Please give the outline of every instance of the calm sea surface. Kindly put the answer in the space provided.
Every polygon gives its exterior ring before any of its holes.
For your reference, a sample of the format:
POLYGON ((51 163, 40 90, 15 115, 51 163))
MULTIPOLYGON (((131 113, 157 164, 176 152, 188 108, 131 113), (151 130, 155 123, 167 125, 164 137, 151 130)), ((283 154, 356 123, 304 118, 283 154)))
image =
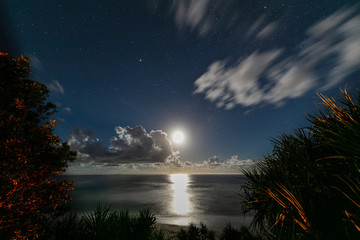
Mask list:
POLYGON ((71 194, 73 199, 71 203, 73 209, 79 212, 86 212, 95 209, 97 201, 103 204, 111 204, 112 209, 127 209, 134 211, 146 207, 151 207, 152 211, 156 214, 157 222, 161 223, 181 225, 187 225, 192 222, 198 224, 201 222, 214 229, 221 229, 229 222, 234 226, 238 226, 248 224, 252 216, 244 216, 241 211, 240 206, 241 197, 238 195, 241 185, 245 182, 245 178, 240 175, 204 175, 170 174, 168 175, 76 175, 66 176, 67 179, 75 180, 75 189, 71 194))

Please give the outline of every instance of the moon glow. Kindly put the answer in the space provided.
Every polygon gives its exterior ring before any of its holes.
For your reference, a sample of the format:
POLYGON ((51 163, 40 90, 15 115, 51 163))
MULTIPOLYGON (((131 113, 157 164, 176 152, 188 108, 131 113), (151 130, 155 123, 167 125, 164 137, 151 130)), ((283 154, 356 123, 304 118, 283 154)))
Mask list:
POLYGON ((172 139, 175 143, 179 144, 184 142, 185 137, 183 133, 184 132, 179 131, 175 131, 172 135, 172 139))

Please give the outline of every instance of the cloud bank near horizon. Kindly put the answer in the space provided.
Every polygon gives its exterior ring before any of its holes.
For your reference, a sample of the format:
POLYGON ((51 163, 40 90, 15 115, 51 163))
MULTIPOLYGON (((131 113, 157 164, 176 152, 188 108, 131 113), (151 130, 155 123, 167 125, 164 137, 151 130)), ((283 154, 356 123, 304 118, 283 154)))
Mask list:
POLYGON ((142 126, 130 127, 122 127, 119 126, 115 127, 116 136, 113 136, 109 141, 109 147, 106 147, 95 135, 93 131, 80 128, 75 128, 70 135, 68 140, 71 150, 78 151, 78 156, 75 164, 88 164, 110 166, 115 166, 126 163, 156 163, 176 161, 178 158, 179 152, 174 151, 171 142, 168 138, 167 133, 161 130, 154 130, 147 132, 142 126))
POLYGON ((171 174, 175 173, 196 174, 242 174, 242 170, 252 168, 256 162, 252 159, 240 160, 236 155, 222 161, 219 157, 215 156, 209 158, 200 163, 196 163, 189 161, 184 162, 179 160, 165 162, 147 163, 125 163, 114 165, 95 164, 87 163, 83 161, 76 164, 72 164, 67 170, 67 174, 171 174))
POLYGON ((71 174, 108 173, 176 173, 180 172, 187 173, 240 173, 242 169, 253 165, 254 161, 250 159, 242 160, 238 159, 238 156, 233 156, 229 159, 223 160, 216 156, 211 157, 199 163, 180 160, 180 152, 174 150, 166 132, 159 130, 154 130, 147 132, 144 127, 140 126, 132 127, 125 127, 117 126, 115 129, 116 135, 110 139, 108 147, 101 141, 97 138, 95 133, 91 129, 75 128, 68 138, 68 143, 72 151, 78 151, 77 159, 72 163, 70 163, 67 172, 71 174))

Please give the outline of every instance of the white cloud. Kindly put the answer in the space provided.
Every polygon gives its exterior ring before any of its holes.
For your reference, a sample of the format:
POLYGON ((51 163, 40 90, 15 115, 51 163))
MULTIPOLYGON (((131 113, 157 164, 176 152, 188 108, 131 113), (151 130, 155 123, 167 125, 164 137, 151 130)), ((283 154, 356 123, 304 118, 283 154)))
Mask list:
POLYGON ((29 54, 27 55, 29 58, 31 63, 31 67, 33 67, 38 70, 41 71, 43 69, 43 65, 39 58, 35 55, 33 54, 29 54))
POLYGON ((246 37, 249 38, 255 34, 255 33, 264 22, 265 20, 265 16, 263 15, 259 17, 249 28, 246 34, 246 37))
POLYGON ((253 165, 254 161, 250 159, 242 160, 238 160, 238 156, 234 155, 228 159, 223 161, 219 158, 216 156, 210 157, 208 160, 204 161, 202 165, 198 165, 198 167, 215 169, 221 172, 241 172, 241 170, 253 165))
POLYGON ((242 24, 247 20, 242 18, 243 14, 238 10, 238 1, 234 0, 221 1, 199 0, 174 0, 171 5, 170 12, 173 15, 175 23, 180 30, 186 29, 187 27, 193 31, 196 31, 201 37, 214 32, 219 29, 227 29, 232 32, 236 32, 246 36, 248 38, 255 35, 257 32, 257 38, 262 40, 268 37, 276 30, 278 23, 273 21, 265 26, 267 18, 264 14, 256 20, 246 32, 240 33, 243 29, 242 24))
POLYGON ((315 86, 316 82, 316 78, 314 77, 306 66, 294 65, 284 73, 279 75, 278 77, 274 79, 275 84, 263 97, 264 101, 275 104, 282 104, 285 99, 301 97, 305 93, 310 90, 315 86))
POLYGON ((349 8, 344 10, 340 10, 329 16, 323 20, 320 21, 315 24, 308 29, 308 34, 314 36, 322 36, 325 34, 327 34, 340 26, 342 22, 343 22, 350 16, 355 12, 355 7, 351 8, 349 8))
POLYGON ((281 49, 274 50, 262 53, 254 53, 238 63, 237 65, 227 68, 226 67, 224 62, 215 62, 209 67, 208 71, 195 81, 196 88, 194 92, 195 94, 200 93, 205 93, 207 99, 211 101, 216 101, 218 107, 225 107, 226 109, 230 109, 238 104, 245 106, 249 106, 257 104, 263 101, 264 94, 264 90, 259 88, 260 84, 258 82, 259 78, 263 75, 266 68, 277 58, 282 51, 281 49))
POLYGON ((49 90, 54 92, 64 94, 64 88, 60 83, 59 81, 55 80, 51 81, 53 82, 47 84, 49 90))
MULTIPOLYGON (((281 58, 281 52, 285 56, 286 50, 274 49, 260 53, 256 51, 244 58, 240 58, 239 62, 228 68, 224 61, 217 61, 211 64, 207 71, 195 81, 195 94, 204 93, 206 99, 216 102, 216 106, 231 109, 237 105, 246 106, 252 106, 262 103, 278 105, 284 104, 287 99, 300 97, 312 89, 329 89, 340 83, 351 74, 359 70, 360 62, 360 15, 354 15, 354 8, 337 11, 332 15, 316 23, 307 30, 307 38, 298 45, 299 51, 293 56, 281 58), (318 66, 322 66, 328 62, 332 63, 327 74, 318 70, 318 66)), ((267 37, 274 32, 279 23, 273 22, 265 26, 256 36, 262 39, 267 37)), ((264 17, 260 17, 248 30, 247 37, 252 36, 264 21, 264 17)))
POLYGON ((188 25, 193 29, 198 29, 200 33, 204 33, 208 31, 210 25, 209 20, 206 16, 209 0, 200 0, 202 1, 194 0, 185 0, 187 1, 179 0, 174 0, 172 6, 172 11, 174 12, 176 24, 180 27, 188 25))
POLYGON ((62 110, 67 113, 71 113, 71 111, 72 111, 70 107, 66 107, 62 110))
MULTIPOLYGON (((238 156, 234 156, 224 161, 221 160, 215 156, 210 158, 202 163, 196 163, 187 161, 183 162, 178 160, 174 161, 163 162, 149 163, 128 163, 113 165, 103 165, 96 170, 100 173, 113 173, 117 174, 122 173, 157 173, 165 174, 172 173, 202 173, 209 174, 207 173, 224 174, 242 174, 242 170, 250 168, 254 165, 254 161, 250 159, 243 160, 239 160, 238 156), (211 161, 215 160, 215 162, 211 161)), ((77 168, 71 167, 70 172, 78 174, 82 172, 87 173, 86 169, 91 168, 95 165, 90 165, 82 164, 80 167, 80 163, 77 168)))
POLYGON ((209 158, 203 162, 203 165, 209 167, 216 167, 220 165, 220 161, 219 157, 215 156, 209 158))
POLYGON ((187 161, 185 162, 178 161, 177 163, 167 162, 169 163, 160 163, 156 165, 147 166, 142 164, 142 171, 149 171, 165 173, 174 173, 178 172, 189 173, 226 173, 241 174, 242 170, 250 168, 256 163, 251 159, 241 160, 235 155, 226 160, 222 160, 216 156, 211 157, 201 163, 195 163, 187 161))
POLYGON ((326 89, 334 87, 350 74, 359 69, 360 59, 360 28, 360 15, 354 15, 355 7, 343 10, 340 10, 323 20, 315 24, 307 30, 308 38, 302 43, 303 49, 300 53, 300 57, 305 61, 313 64, 314 66, 324 60, 332 59, 333 65, 329 73, 325 75, 326 81, 321 88, 326 89))
POLYGON ((279 23, 275 21, 276 22, 272 22, 266 25, 256 36, 256 38, 261 39, 262 39, 262 40, 267 38, 273 34, 276 30, 278 27, 279 23))
POLYGON ((204 36, 212 32, 217 29, 238 29, 239 17, 240 15, 236 7, 237 1, 233 0, 221 1, 199 0, 174 0, 171 5, 170 12, 173 16, 178 29, 183 30, 189 27, 192 31, 196 31, 200 36, 204 36))

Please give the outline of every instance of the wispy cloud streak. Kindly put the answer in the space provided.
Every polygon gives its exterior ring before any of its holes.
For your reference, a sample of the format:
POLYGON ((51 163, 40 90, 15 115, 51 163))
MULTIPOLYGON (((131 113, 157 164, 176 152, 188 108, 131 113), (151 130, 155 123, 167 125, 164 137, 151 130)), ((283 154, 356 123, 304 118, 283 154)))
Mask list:
MULTIPOLYGON (((270 49, 262 52, 255 51, 250 55, 239 59, 237 63, 228 66, 226 61, 216 61, 209 66, 207 71, 196 80, 194 94, 205 94, 205 98, 216 103, 217 107, 230 109, 237 105, 244 106, 253 106, 263 103, 267 104, 282 105, 288 99, 301 97, 312 89, 326 90, 332 88, 340 83, 351 74, 359 70, 360 62, 360 15, 355 15, 355 7, 347 9, 342 9, 309 27, 306 33, 306 39, 297 45, 298 52, 289 56, 285 48, 270 49), (319 71, 326 63, 331 62, 330 71, 326 73, 319 71)), ((256 38, 267 38, 276 30, 278 23, 272 21, 256 34, 256 38)), ((247 37, 254 35, 256 31, 264 22, 264 17, 260 17, 249 29, 247 37)))

